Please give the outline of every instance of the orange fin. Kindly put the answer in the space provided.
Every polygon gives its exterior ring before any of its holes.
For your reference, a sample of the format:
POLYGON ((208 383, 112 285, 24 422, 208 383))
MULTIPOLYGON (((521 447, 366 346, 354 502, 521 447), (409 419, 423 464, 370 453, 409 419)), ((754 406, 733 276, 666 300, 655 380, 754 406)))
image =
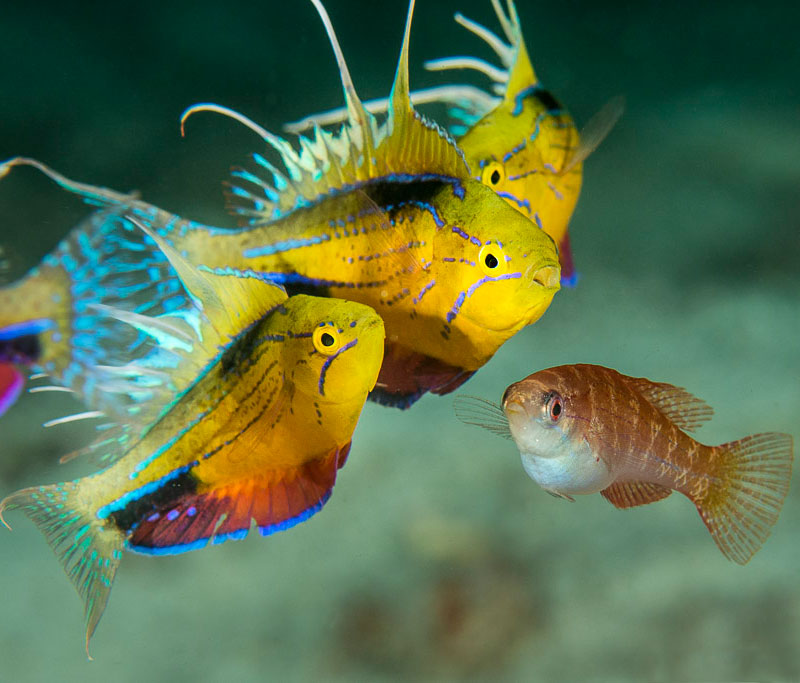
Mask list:
POLYGON ((694 431, 713 416, 713 409, 707 403, 691 394, 684 389, 667 383, 654 382, 645 378, 622 377, 628 383, 663 414, 680 428, 685 431, 694 431))
POLYGON ((616 507, 622 509, 648 504, 665 498, 672 493, 672 489, 656 484, 644 482, 631 482, 619 483, 615 482, 601 491, 601 495, 616 507))
POLYGON ((336 472, 346 459, 349 449, 348 445, 324 457, 290 470, 267 472, 248 480, 230 484, 201 493, 189 492, 160 509, 150 510, 133 529, 125 545, 133 551, 156 555, 180 553, 233 539, 245 538, 254 521, 262 535, 266 536, 292 527, 308 519, 321 509, 330 496, 336 477, 336 472))
POLYGON ((727 558, 744 565, 760 548, 768 536, 779 515, 789 488, 793 457, 793 443, 791 435, 776 433, 765 433, 747 437, 715 448, 721 461, 720 474, 721 483, 709 488, 700 496, 692 498, 703 520, 719 548, 727 558))

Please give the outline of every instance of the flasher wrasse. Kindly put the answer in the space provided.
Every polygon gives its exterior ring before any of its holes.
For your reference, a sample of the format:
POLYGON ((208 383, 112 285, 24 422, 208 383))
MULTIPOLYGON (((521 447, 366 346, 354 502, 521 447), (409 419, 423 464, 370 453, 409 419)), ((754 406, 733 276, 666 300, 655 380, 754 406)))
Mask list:
MULTIPOLYGON (((126 215, 134 215, 206 271, 233 276, 265 278, 284 285, 290 293, 305 292, 354 300, 374 307, 385 321, 387 337, 384 364, 372 399, 406 408, 427 391, 446 393, 453 390, 490 359, 504 341, 543 314, 559 287, 559 263, 553 240, 470 175, 462 154, 449 137, 414 111, 408 96, 408 41, 413 7, 411 3, 387 121, 380 127, 359 101, 327 14, 318 0, 313 0, 328 31, 340 70, 348 113, 347 123, 336 136, 317 129, 313 139, 300 138, 300 150, 239 115, 214 105, 197 105, 183 116, 202 110, 225 112, 252 127, 282 158, 285 174, 257 153, 253 170, 237 169, 228 194, 229 205, 247 225, 235 232, 198 225, 123 194, 74 182, 29 159, 13 159, 0 166, 0 176, 16 165, 33 165, 47 173, 64 188, 126 215)), ((157 304, 174 293, 157 289, 157 283, 170 280, 168 263, 149 262, 124 276, 138 278, 138 286, 155 296, 136 305, 157 304)), ((119 260, 118 254, 104 253, 99 260, 89 253, 86 270, 107 275, 119 260)), ((71 328, 53 320, 54 315, 43 315, 36 319, 69 345, 71 328)), ((0 330, 26 324, 19 311, 0 308, 0 330)), ((152 250, 152 243, 127 245, 117 238, 116 249, 152 250)), ((55 291, 74 289, 71 272, 52 277, 66 280, 55 291)), ((76 245, 92 238, 75 236, 76 245)))
POLYGON ((720 550, 729 559, 744 565, 763 544, 776 521, 789 488, 793 457, 793 437, 778 433, 758 434, 717 446, 705 446, 687 434, 712 416, 713 409, 678 386, 628 376, 607 367, 577 364, 541 370, 508 387, 503 396, 501 408, 480 399, 457 397, 456 409, 460 419, 514 439, 529 477, 551 494, 571 500, 573 495, 599 492, 617 508, 627 508, 657 501, 678 490, 692 501, 720 550))
MULTIPOLYGON (((412 92, 411 99, 415 104, 444 103, 453 122, 448 128, 456 138, 474 177, 493 189, 511 205, 528 217, 554 240, 559 250, 562 285, 572 286, 577 282, 567 230, 581 190, 583 162, 607 135, 621 114, 623 106, 622 98, 614 98, 590 121, 580 135, 570 114, 540 82, 530 60, 513 0, 508 0, 506 9, 496 0, 492 4, 503 32, 505 41, 484 26, 457 13, 456 21, 488 44, 501 61, 500 67, 475 57, 458 57, 429 60, 424 68, 435 71, 470 69, 484 73, 492 82, 490 93, 470 85, 450 84, 412 92)), ((286 130, 297 133, 318 125, 326 125, 344 120, 347 112, 344 108, 308 116, 285 126, 286 130)), ((388 105, 387 98, 363 103, 373 113, 385 111, 388 105)))
MULTIPOLYGON (((9 510, 22 509, 46 536, 85 603, 88 642, 103 612, 123 549, 154 555, 178 553, 245 536, 254 523, 263 536, 287 529, 309 518, 324 505, 348 453, 352 436, 368 393, 376 380, 383 353, 384 327, 381 319, 371 308, 355 302, 298 295, 287 299, 282 288, 259 280, 217 276, 196 271, 175 252, 167 252, 196 304, 200 315, 197 320, 160 316, 147 323, 142 317, 129 319, 141 329, 173 340, 172 353, 182 361, 179 372, 195 377, 177 396, 164 390, 160 415, 115 463, 98 473, 75 481, 20 490, 0 502, 0 520, 9 510)), ((123 374, 130 382, 137 369, 145 381, 153 376, 153 367, 126 366, 123 374)))

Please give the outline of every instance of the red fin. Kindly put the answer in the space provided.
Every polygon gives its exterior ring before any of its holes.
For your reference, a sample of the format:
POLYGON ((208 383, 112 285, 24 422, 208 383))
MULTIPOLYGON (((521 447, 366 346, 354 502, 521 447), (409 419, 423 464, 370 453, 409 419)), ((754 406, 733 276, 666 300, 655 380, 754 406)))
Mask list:
POLYGON ((386 341, 384 358, 375 389, 370 394, 369 399, 379 403, 406 409, 427 392, 442 395, 452 392, 469 379, 475 373, 445 363, 440 360, 415 352, 409 351, 404 347, 386 341))
POLYGON ((793 441, 790 435, 775 433, 766 433, 752 436, 714 448, 720 462, 720 476, 715 478, 716 482, 692 499, 718 547, 728 559, 744 565, 760 548, 768 536, 779 515, 789 488, 793 457, 793 441))
POLYGON ((681 429, 687 431, 694 431, 713 416, 713 409, 705 402, 689 393, 685 389, 666 383, 654 382, 645 378, 635 378, 622 376, 628 383, 663 414, 681 429))
POLYGON ((578 279, 578 274, 575 270, 572 255, 569 234, 566 233, 558 246, 559 259, 561 270, 561 285, 565 287, 576 287, 578 279))
POLYGON ((348 445, 326 457, 305 464, 293 470, 267 472, 259 477, 221 487, 202 493, 188 493, 162 510, 150 514, 137 525, 129 536, 127 545, 130 549, 147 554, 175 554, 228 540, 245 538, 254 521, 263 536, 290 528, 304 521, 320 510, 329 497, 335 481, 336 473, 350 449, 348 445))
POLYGON ((626 482, 624 483, 614 483, 605 489, 601 491, 601 495, 619 509, 628 508, 651 503, 665 498, 672 493, 672 489, 656 484, 644 482, 626 482))
POLYGON ((20 395, 24 385, 24 377, 12 364, 0 362, 0 415, 4 414, 16 401, 20 395))

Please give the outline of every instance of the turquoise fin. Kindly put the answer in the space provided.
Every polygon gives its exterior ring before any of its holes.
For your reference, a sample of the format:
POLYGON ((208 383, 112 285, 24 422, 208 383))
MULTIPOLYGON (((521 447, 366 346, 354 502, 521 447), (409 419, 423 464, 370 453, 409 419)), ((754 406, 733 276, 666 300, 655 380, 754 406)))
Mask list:
POLYGON ((88 657, 89 641, 105 609, 115 573, 120 561, 124 538, 119 530, 97 518, 84 508, 78 498, 79 485, 73 482, 23 489, 5 498, 0 504, 0 521, 9 528, 3 516, 7 510, 20 509, 38 526, 60 561, 67 575, 73 583, 84 602, 86 621, 86 649, 88 657))

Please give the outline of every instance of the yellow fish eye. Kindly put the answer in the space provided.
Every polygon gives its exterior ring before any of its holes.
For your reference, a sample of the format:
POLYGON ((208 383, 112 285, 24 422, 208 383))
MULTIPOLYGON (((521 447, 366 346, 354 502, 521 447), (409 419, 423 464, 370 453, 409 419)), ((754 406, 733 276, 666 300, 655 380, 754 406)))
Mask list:
POLYGON ((506 175, 504 167, 500 162, 493 161, 486 165, 482 171, 481 180, 486 186, 495 187, 505 180, 506 175))
POLYGON ((340 336, 336 328, 329 325, 323 325, 316 328, 312 336, 312 341, 315 348, 319 353, 328 356, 332 355, 338 351, 341 345, 341 341, 340 336))
POLYGON ((504 251, 497 243, 488 243, 481 248, 478 256, 478 260, 481 268, 486 275, 493 277, 500 275, 506 272, 507 268, 507 263, 504 251))

